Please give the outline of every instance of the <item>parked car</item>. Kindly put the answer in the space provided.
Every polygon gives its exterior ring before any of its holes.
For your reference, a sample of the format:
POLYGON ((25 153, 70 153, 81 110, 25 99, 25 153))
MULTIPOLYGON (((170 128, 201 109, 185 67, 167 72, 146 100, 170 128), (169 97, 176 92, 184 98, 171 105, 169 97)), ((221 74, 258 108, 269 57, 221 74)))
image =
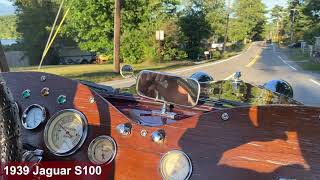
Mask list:
POLYGON ((111 57, 109 55, 99 54, 101 55, 97 55, 96 59, 96 63, 99 64, 103 64, 111 60, 111 57))
POLYGON ((96 63, 96 53, 88 52, 81 51, 80 48, 76 47, 63 47, 65 48, 61 49, 59 53, 60 57, 60 64, 91 64, 96 63))
POLYGON ((301 45, 302 41, 298 41, 300 42, 293 43, 288 46, 290 48, 301 48, 301 45))

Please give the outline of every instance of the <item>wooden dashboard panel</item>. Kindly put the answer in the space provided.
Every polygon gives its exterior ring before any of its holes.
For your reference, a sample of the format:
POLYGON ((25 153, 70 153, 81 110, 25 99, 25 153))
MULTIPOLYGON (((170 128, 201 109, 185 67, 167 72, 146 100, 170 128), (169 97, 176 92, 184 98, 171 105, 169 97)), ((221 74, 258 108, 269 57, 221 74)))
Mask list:
POLYGON ((306 107, 274 106, 240 108, 221 110, 213 110, 207 113, 198 113, 191 117, 172 124, 156 127, 147 127, 136 124, 123 114, 104 98, 79 82, 52 75, 40 73, 2 73, 7 84, 13 93, 21 111, 32 104, 39 104, 46 107, 50 117, 58 111, 71 108, 79 110, 87 117, 89 124, 89 134, 83 146, 73 155, 63 158, 54 156, 46 148, 43 141, 43 126, 35 131, 23 130, 23 143, 31 143, 41 149, 45 150, 45 160, 88 161, 87 154, 87 148, 92 139, 100 135, 110 135, 116 140, 118 151, 115 161, 109 165, 113 167, 110 178, 119 179, 161 179, 159 169, 161 156, 168 151, 176 149, 184 151, 190 156, 193 166, 193 173, 190 179, 277 179, 281 178, 304 179, 320 179, 320 118, 320 108, 306 107), (152 143, 150 136, 152 131, 163 129, 167 133, 163 144, 152 143), (132 131, 130 135, 125 137, 118 134, 116 130, 116 126, 124 123, 132 123, 132 131), (59 105, 56 101, 57 97, 62 94, 67 96, 67 104, 59 105), (40 95, 40 90, 45 87, 50 88, 50 94, 47 98, 40 95), (26 89, 31 89, 31 97, 27 99, 22 98, 22 91, 26 89), (230 119, 224 122, 221 118, 222 113, 228 113, 230 119), (140 135, 141 130, 146 130, 149 134, 145 137, 140 135), (46 75, 47 79, 44 83, 40 80, 42 75, 46 75), (96 100, 93 104, 89 102, 92 97, 96 100))

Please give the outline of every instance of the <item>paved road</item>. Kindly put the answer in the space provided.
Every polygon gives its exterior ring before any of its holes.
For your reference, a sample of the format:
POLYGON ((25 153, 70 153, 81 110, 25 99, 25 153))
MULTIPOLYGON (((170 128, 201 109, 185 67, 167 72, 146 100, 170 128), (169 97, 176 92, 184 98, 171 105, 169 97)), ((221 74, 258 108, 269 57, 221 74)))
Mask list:
MULTIPOLYGON (((287 81, 293 86, 295 99, 307 105, 311 105, 320 106, 320 74, 312 73, 303 70, 281 52, 279 50, 276 46, 272 45, 265 46, 262 42, 256 42, 248 50, 239 55, 226 60, 210 63, 169 71, 171 73, 177 74, 188 77, 195 72, 200 71, 206 72, 212 75, 216 81, 218 80, 230 78, 235 72, 240 71, 242 72, 242 78, 244 81, 258 85, 262 85, 269 80, 278 79, 282 79, 287 81)), ((103 84, 115 87, 125 87, 134 84, 135 80, 133 79, 127 79, 125 80, 121 80, 102 83, 103 84)))

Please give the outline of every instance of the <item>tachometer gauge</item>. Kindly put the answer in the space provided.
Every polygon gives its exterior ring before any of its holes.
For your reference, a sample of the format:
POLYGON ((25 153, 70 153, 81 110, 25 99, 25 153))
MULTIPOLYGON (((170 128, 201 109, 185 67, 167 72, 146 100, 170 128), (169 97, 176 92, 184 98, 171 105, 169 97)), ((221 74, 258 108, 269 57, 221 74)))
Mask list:
POLYGON ((160 171, 163 178, 163 179, 170 180, 183 179, 185 180, 190 178, 192 171, 192 166, 190 158, 183 152, 178 150, 174 150, 165 154, 162 158, 160 164, 160 171))
POLYGON ((116 144, 114 140, 111 137, 107 136, 99 136, 91 142, 88 148, 88 157, 91 162, 98 165, 107 164, 111 162, 114 158, 116 154, 116 144))
POLYGON ((29 130, 37 128, 40 124, 44 122, 46 118, 46 112, 45 108, 39 105, 35 104, 34 104, 30 106, 24 111, 21 120, 22 118, 22 125, 23 125, 25 129, 29 129, 29 130))
POLYGON ((68 109, 59 112, 50 119, 46 125, 44 133, 44 137, 45 143, 48 149, 54 154, 58 156, 67 156, 72 154, 81 147, 85 140, 87 133, 88 126, 87 121, 84 115, 80 112, 76 110, 72 109, 68 109))

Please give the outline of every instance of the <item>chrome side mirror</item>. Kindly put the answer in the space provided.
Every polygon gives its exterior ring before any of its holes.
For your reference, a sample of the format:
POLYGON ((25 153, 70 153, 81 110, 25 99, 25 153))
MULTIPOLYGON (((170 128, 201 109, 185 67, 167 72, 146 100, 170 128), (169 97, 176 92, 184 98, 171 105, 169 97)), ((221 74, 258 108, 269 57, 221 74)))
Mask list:
POLYGON ((283 80, 271 80, 263 85, 264 88, 273 92, 273 93, 277 93, 285 96, 291 98, 293 98, 293 89, 291 85, 287 82, 283 80))
POLYGON ((213 82, 214 80, 214 78, 210 75, 208 73, 200 71, 199 71, 195 73, 190 76, 191 79, 193 79, 197 80, 200 84, 201 85, 205 84, 209 84, 213 82))
POLYGON ((130 78, 135 77, 134 74, 134 68, 132 66, 128 65, 123 65, 120 70, 120 72, 121 76, 127 79, 130 78))

